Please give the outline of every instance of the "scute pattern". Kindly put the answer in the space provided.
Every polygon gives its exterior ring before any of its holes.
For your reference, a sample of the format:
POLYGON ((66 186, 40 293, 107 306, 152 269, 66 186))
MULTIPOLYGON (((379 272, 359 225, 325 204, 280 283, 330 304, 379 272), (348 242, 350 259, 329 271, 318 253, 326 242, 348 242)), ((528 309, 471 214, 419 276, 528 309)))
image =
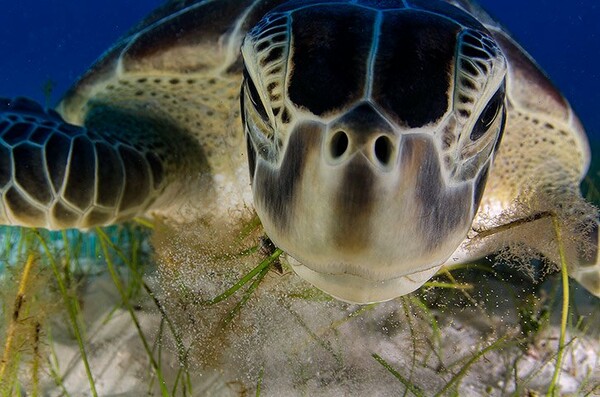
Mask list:
POLYGON ((139 154, 148 150, 142 146, 135 146, 134 142, 124 143, 125 139, 115 139, 114 135, 92 132, 84 128, 65 124, 54 112, 46 112, 33 102, 25 99, 0 100, 0 184, 0 214, 2 222, 51 228, 84 228, 112 223, 117 219, 124 219, 145 211, 154 200, 156 195, 164 189, 166 184, 164 162, 154 154, 139 154), (152 159, 151 164, 145 159, 152 159))
POLYGON ((101 142, 96 142, 96 152, 99 158, 106 159, 102 162, 99 162, 97 170, 98 180, 98 190, 96 200, 100 205, 108 207, 116 207, 121 199, 124 179, 124 173, 122 159, 108 144, 101 142))
POLYGON ((126 182, 119 209, 119 211, 123 212, 136 207, 143 203, 147 199, 150 188, 149 182, 151 177, 148 171, 149 167, 144 158, 137 151, 125 146, 120 146, 118 152, 120 157, 123 161, 125 173, 125 178, 126 182))
POLYGON ((52 193, 48 181, 44 172, 45 167, 43 153, 43 148, 39 146, 26 143, 22 143, 13 148, 12 157, 13 157, 15 173, 15 181, 22 191, 26 192, 36 201, 45 206, 48 205, 52 197, 52 193))
POLYGON ((485 89, 488 82, 488 78, 492 73, 492 68, 500 65, 504 66, 505 62, 501 51, 490 36, 485 35, 479 31, 469 30, 465 30, 460 34, 457 61, 455 90, 454 93, 454 108, 456 109, 458 118, 464 123, 470 118, 473 113, 475 105, 478 101, 485 89))
POLYGON ((4 192, 2 197, 6 207, 6 209, 15 214, 19 214, 18 220, 24 224, 41 224, 46 216, 45 211, 33 205, 27 196, 26 196, 14 186, 11 186, 4 192))
POLYGON ((62 134, 55 131, 49 139, 45 149, 46 164, 48 168, 49 176, 55 192, 61 192, 67 170, 68 159, 71 151, 71 140, 62 134))
POLYGON ((73 139, 71 154, 68 167, 69 171, 64 192, 64 197, 68 203, 82 212, 86 212, 92 203, 95 193, 95 189, 89 188, 85 188, 88 183, 95 180, 96 160, 96 154, 92 143, 86 136, 80 136, 73 139))
MULTIPOLYGON (((296 117, 307 112, 327 118, 356 104, 361 98, 379 104, 382 110, 392 116, 399 125, 416 128, 437 120, 449 111, 448 90, 454 68, 454 57, 457 35, 463 30, 485 29, 479 22, 454 7, 442 2, 338 1, 326 2, 316 1, 290 1, 270 12, 249 32, 244 44, 250 76, 260 92, 267 92, 266 105, 270 105, 278 125, 287 124, 296 117), (291 107, 280 101, 287 97, 291 103, 291 107), (361 28, 353 31, 353 25, 361 28), (295 52, 303 55, 295 58, 295 52)), ((486 40, 482 48, 489 44, 486 40)))
POLYGON ((437 121, 448 112, 449 107, 448 94, 454 62, 455 44, 462 27, 455 22, 425 13, 409 10, 385 15, 381 28, 381 42, 379 47, 383 53, 376 58, 373 80, 373 97, 394 119, 398 125, 410 128, 417 128, 437 121), (431 41, 429 37, 436 37, 431 41))
POLYGON ((285 108, 286 105, 284 101, 286 94, 285 79, 281 77, 287 74, 287 58, 289 51, 289 31, 288 27, 289 19, 285 14, 277 13, 272 13, 269 17, 264 19, 253 28, 252 32, 256 32, 256 38, 253 44, 257 55, 258 62, 261 66, 262 72, 262 79, 261 83, 265 89, 269 101, 271 105, 273 117, 277 120, 277 124, 284 124, 283 114, 288 112, 285 108))
POLYGON ((292 15, 291 27, 294 43, 290 61, 294 65, 289 77, 288 88, 289 99, 298 107, 303 108, 318 116, 349 107, 363 97, 367 74, 367 58, 372 46, 373 27, 376 16, 375 12, 355 7, 341 7, 333 5, 297 10, 292 15))

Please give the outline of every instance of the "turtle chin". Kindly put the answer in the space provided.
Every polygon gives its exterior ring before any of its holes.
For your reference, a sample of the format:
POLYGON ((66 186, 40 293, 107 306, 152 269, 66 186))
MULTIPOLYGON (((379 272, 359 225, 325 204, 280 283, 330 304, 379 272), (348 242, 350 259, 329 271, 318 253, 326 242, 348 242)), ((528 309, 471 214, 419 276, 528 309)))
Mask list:
POLYGON ((419 288, 437 272, 440 266, 406 275, 384 280, 371 280, 363 277, 350 274, 329 274, 313 270, 313 267, 320 267, 301 263, 291 256, 288 256, 288 262, 299 276, 321 290, 335 298, 349 303, 360 304, 367 304, 387 301, 412 292, 419 288))
POLYGON ((410 292, 422 285, 449 257, 466 237, 474 215, 474 190, 472 182, 446 183, 435 144, 429 135, 413 134, 391 139, 389 161, 383 166, 375 161, 377 156, 368 151, 376 151, 374 142, 359 146, 349 137, 348 152, 340 158, 331 158, 331 129, 322 124, 311 122, 298 126, 292 131, 280 162, 276 165, 258 157, 253 180, 254 204, 269 238, 293 258, 293 268, 302 277, 324 291, 342 300, 358 303, 384 301, 410 292))

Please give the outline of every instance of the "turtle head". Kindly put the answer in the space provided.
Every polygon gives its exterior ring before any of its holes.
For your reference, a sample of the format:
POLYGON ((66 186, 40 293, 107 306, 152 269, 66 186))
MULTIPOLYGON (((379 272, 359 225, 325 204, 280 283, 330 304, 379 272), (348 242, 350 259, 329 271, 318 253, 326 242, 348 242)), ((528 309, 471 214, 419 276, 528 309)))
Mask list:
POLYGON ((388 300, 418 288, 446 261, 466 237, 482 196, 486 178, 504 126, 505 112, 504 79, 506 72, 506 61, 489 32, 465 12, 441 2, 416 2, 424 6, 405 7, 400 1, 397 8, 378 9, 375 5, 309 3, 292 2, 269 13, 247 34, 242 48, 245 70, 241 99, 255 207, 270 239, 289 254, 295 271, 317 287, 342 300, 361 303, 388 300))

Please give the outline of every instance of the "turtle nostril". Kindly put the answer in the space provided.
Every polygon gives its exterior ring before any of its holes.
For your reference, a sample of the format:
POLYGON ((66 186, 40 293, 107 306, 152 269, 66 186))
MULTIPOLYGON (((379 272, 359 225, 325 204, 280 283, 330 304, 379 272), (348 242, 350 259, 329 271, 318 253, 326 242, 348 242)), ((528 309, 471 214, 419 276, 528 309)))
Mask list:
POLYGON ((347 134, 343 130, 338 130, 333 136, 330 143, 330 147, 332 158, 335 159, 342 157, 348 148, 349 142, 347 134))
POLYGON ((393 145, 390 139, 386 136, 381 136, 375 140, 374 151, 375 156, 379 162, 383 165, 389 165, 392 155, 393 145))

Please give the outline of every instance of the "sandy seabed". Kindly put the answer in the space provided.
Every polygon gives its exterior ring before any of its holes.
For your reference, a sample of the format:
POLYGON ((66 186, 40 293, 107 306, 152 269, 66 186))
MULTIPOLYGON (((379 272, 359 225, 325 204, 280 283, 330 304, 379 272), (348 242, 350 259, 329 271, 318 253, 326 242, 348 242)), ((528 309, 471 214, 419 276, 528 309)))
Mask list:
MULTIPOLYGON (((136 278, 124 263, 116 266, 121 285, 130 294, 126 303, 107 269, 107 253, 89 259, 90 265, 79 259, 77 293, 86 354, 98 396, 244 396, 248 395, 281 396, 413 395, 418 396, 516 396, 546 394, 555 371, 560 333, 561 298, 560 279, 556 274, 537 285, 513 270, 478 266, 434 277, 434 283, 408 295, 381 304, 354 305, 338 301, 310 286, 287 267, 284 259, 257 274, 237 291, 216 304, 209 302, 248 274, 267 254, 263 249, 248 255, 222 255, 232 247, 214 245, 214 240, 199 242, 198 233, 166 235, 154 230, 151 250, 144 236, 136 254, 129 252, 123 256, 139 258, 136 278), (220 254, 208 254, 207 244, 220 254), (464 288, 440 288, 448 284, 464 288)), ((50 310, 42 332, 41 367, 35 387, 27 359, 22 360, 18 381, 25 396, 35 389, 42 396, 93 396, 72 324, 55 290, 53 275, 48 274, 38 281, 37 289, 44 285, 56 302, 50 310)), ((556 395, 579 396, 600 395, 600 301, 571 281, 570 315, 556 395)), ((259 237, 248 235, 254 245, 259 237)), ((93 253, 103 252, 96 248, 87 250, 93 253)))
MULTIPOLYGON (((255 395, 258 386, 262 395, 278 396, 305 395, 316 396, 360 395, 397 396, 409 388, 408 394, 478 396, 525 395, 532 392, 545 393, 554 371, 559 333, 558 322, 551 318, 550 324, 524 344, 515 342, 521 331, 510 301, 499 298, 513 293, 497 283, 494 297, 498 306, 492 311, 482 305, 443 306, 424 312, 414 296, 366 307, 327 300, 299 298, 290 292, 290 281, 300 291, 307 287, 292 274, 270 274, 234 321, 223 327, 219 319, 224 312, 197 308, 182 309, 174 292, 156 284, 165 281, 155 276, 148 278, 147 283, 155 288, 176 326, 185 349, 189 376, 186 395, 205 396, 255 395), (404 379, 404 384, 377 360, 375 355, 389 365, 404 379), (286 284, 287 295, 278 293, 282 284, 286 284), (440 329, 432 329, 432 319, 440 329)), ((98 394, 104 396, 160 395, 160 388, 130 314, 119 306, 118 294, 110 278, 101 277, 89 282, 83 290, 81 300, 85 315, 88 355, 98 394)), ((600 363, 598 331, 598 305, 591 296, 579 290, 578 314, 593 317, 592 332, 569 331, 559 384, 560 395, 585 395, 600 383, 600 363)), ((136 316, 148 341, 152 341, 154 354, 160 362, 162 373, 171 391, 180 369, 181 355, 156 306, 147 298, 136 303, 136 316)), ((88 382, 78 348, 64 323, 54 325, 54 346, 66 389, 73 397, 90 395, 88 382)), ((49 377, 42 382, 44 395, 59 396, 64 392, 49 377)), ((181 377, 175 395, 184 395, 181 377)))

